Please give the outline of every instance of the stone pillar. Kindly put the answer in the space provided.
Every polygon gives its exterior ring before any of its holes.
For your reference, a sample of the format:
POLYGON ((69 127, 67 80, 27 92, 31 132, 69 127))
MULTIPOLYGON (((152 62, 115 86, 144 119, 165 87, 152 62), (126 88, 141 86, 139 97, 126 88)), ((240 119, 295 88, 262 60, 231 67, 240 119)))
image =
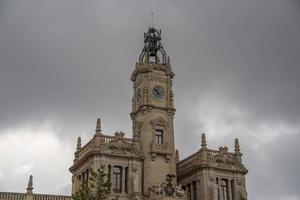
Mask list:
POLYGON ((75 186, 74 195, 77 190, 78 192, 79 183, 78 176, 76 176, 75 181, 75 186))
POLYGON ((121 193, 125 193, 125 188, 126 174, 125 175, 126 167, 124 166, 122 166, 122 172, 121 170, 122 179, 121 177, 122 182, 121 189, 121 193))
POLYGON ((190 182, 191 188, 191 200, 194 200, 194 194, 193 181, 190 182))
POLYGON ((111 184, 111 193, 113 193, 113 180, 114 182, 113 177, 113 170, 114 166, 112 165, 110 165, 110 170, 111 182, 112 186, 111 184))
POLYGON ((197 196, 197 200, 200 200, 201 198, 201 179, 199 179, 198 175, 197 178, 197 183, 196 181, 197 187, 196 185, 197 189, 197 193, 196 191, 197 196))
POLYGON ((218 200, 223 200, 221 193, 221 185, 220 187, 221 183, 221 179, 219 177, 218 180, 218 200))
POLYGON ((233 200, 232 195, 232 186, 231 181, 229 178, 227 183, 228 185, 228 194, 229 200, 233 200))
POLYGON ((235 179, 232 179, 232 184, 231 182, 232 189, 231 187, 232 191, 232 198, 233 200, 237 200, 236 196, 235 192, 236 194, 235 190, 236 192, 236 188, 235 183, 236 183, 235 179))
POLYGON ((202 170, 202 182, 203 192, 202 196, 203 200, 209 200, 209 174, 208 170, 202 170))

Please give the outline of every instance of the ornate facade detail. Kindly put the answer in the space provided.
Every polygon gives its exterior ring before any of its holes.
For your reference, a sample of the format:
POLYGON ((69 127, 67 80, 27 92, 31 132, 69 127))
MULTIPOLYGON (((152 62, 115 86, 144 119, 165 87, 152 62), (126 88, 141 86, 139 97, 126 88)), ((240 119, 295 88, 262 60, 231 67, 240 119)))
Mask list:
POLYGON ((168 122, 161 117, 156 119, 152 121, 151 120, 152 127, 155 128, 156 126, 160 126, 166 128, 170 127, 169 126, 168 122))
POLYGON ((168 174, 166 177, 166 181, 152 186, 153 187, 149 188, 150 193, 149 198, 151 200, 163 200, 167 199, 182 200, 187 200, 186 192, 183 190, 181 185, 174 185, 172 182, 172 181, 175 176, 175 175, 168 174))
POLYGON ((147 33, 144 33, 144 47, 141 54, 140 53, 139 62, 144 62, 149 63, 151 57, 155 58, 154 59, 153 62, 158 63, 160 63, 160 59, 158 53, 159 52, 160 52, 163 65, 164 64, 166 64, 166 54, 161 43, 161 30, 157 30, 152 27, 153 28, 149 28, 147 33))
POLYGON ((221 185, 227 189, 228 193, 227 199, 231 200, 234 199, 239 199, 241 195, 244 195, 246 190, 245 182, 243 182, 244 178, 248 171, 240 161, 236 158, 235 153, 228 151, 228 147, 222 145, 218 150, 214 150, 207 148, 206 139, 204 134, 202 134, 201 139, 201 147, 199 151, 192 155, 184 159, 177 163, 177 170, 178 182, 183 185, 187 192, 189 197, 193 199, 195 194, 197 200, 204 199, 213 200, 221 198, 221 185), (192 188, 196 188, 197 191, 195 192, 192 188), (197 180, 194 179, 197 177, 197 180))

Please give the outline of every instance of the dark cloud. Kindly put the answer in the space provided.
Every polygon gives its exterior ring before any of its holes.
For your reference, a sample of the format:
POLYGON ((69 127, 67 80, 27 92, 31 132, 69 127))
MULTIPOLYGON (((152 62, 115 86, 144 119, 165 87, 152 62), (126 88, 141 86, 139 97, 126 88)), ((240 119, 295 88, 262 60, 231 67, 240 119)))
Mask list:
MULTIPOLYGON (((244 148, 244 160, 249 169, 248 184, 249 196, 254 199, 299 199, 300 195, 296 187, 300 184, 297 175, 300 164, 297 158, 299 151, 296 143, 299 139, 300 101, 300 78, 299 61, 300 43, 299 2, 294 0, 254 0, 250 1, 232 0, 197 1, 87 1, 40 1, 36 0, 20 1, 7 1, 0 1, 0 128, 1 132, 28 124, 34 126, 49 120, 53 123, 56 135, 63 141, 74 141, 78 135, 83 135, 87 141, 93 131, 96 117, 102 117, 104 131, 110 134, 117 130, 125 130, 130 136, 131 126, 129 115, 131 107, 132 86, 129 79, 135 63, 143 46, 143 33, 151 23, 150 13, 155 12, 154 25, 162 30, 163 43, 176 74, 174 82, 175 100, 177 111, 175 119, 176 141, 183 157, 199 149, 200 133, 207 132, 209 144, 215 147, 226 144, 232 146, 234 137, 239 137, 244 148)), ((56 191, 69 191, 65 187, 56 191)), ((40 187, 47 186, 41 182, 40 187)), ((0 172, 0 186, 2 181, 0 172)))

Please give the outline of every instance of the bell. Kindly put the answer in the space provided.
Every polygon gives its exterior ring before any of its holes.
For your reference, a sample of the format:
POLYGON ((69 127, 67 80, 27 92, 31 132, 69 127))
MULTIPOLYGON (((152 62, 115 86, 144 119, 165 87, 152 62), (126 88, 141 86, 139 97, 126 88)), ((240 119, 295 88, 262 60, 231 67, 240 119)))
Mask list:
POLYGON ((156 56, 156 51, 153 49, 151 49, 149 55, 152 57, 156 56))

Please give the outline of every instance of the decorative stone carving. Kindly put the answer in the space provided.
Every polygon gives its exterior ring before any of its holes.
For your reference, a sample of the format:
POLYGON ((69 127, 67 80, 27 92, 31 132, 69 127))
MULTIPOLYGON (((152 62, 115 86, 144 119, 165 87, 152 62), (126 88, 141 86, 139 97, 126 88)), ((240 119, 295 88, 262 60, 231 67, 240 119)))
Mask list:
POLYGON ((219 151, 217 155, 215 157, 216 163, 217 161, 217 166, 223 168, 232 168, 234 164, 234 163, 228 154, 228 147, 221 147, 223 146, 219 147, 219 151))
POLYGON ((156 119, 151 122, 152 125, 155 129, 155 125, 156 126, 168 127, 169 126, 168 122, 161 117, 157 119, 156 119))
POLYGON ((178 199, 182 200, 186 200, 187 198, 185 191, 181 188, 181 185, 174 185, 173 186, 172 181, 175 176, 175 175, 168 174, 166 177, 166 182, 160 183, 157 184, 149 188, 150 194, 149 199, 152 200, 159 200, 174 199, 174 200, 178 199))
POLYGON ((175 186, 175 196, 177 196, 183 199, 186 199, 186 194, 184 190, 183 190, 181 185, 177 185, 179 186, 175 186))
POLYGON ((105 154, 109 154, 123 156, 128 156, 139 157, 141 156, 141 152, 136 148, 134 142, 131 142, 125 141, 129 139, 125 139, 124 137, 125 133, 123 132, 117 132, 116 131, 115 136, 110 142, 103 145, 100 151, 101 153, 105 154))

